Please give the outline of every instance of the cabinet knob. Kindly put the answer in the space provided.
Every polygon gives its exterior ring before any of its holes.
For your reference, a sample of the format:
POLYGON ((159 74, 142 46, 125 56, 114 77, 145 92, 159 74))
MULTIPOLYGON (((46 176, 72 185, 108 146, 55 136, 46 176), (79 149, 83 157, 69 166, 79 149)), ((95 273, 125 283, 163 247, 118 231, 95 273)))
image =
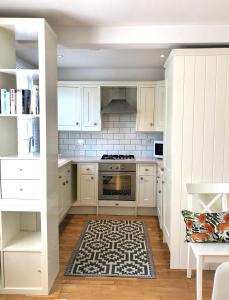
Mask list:
POLYGON ((79 124, 79 122, 76 122, 76 126, 80 125, 79 124))
POLYGON ((142 177, 139 179, 143 180, 145 178, 142 177))
POLYGON ((39 269, 38 268, 37 272, 41 273, 43 272, 39 269))
POLYGON ((61 183, 65 186, 65 182, 61 183))
POLYGON ((161 190, 159 190, 158 192, 160 195, 161 191, 161 190))
POLYGON ((91 177, 91 180, 95 179, 93 178, 95 177, 91 177))
POLYGON ((91 168, 86 168, 87 171, 91 170, 89 169, 91 168))
POLYGON ((97 126, 97 123, 95 121, 94 126, 97 126))
POLYGON ((157 176, 158 179, 160 179, 160 176, 157 176))
POLYGON ((150 126, 152 127, 154 125, 151 121, 150 126))
POLYGON ((119 203, 115 203, 115 206, 119 206, 119 203))
POLYGON ((19 171, 23 171, 22 167, 21 169, 20 167, 19 171))
POLYGON ((158 180, 155 182, 158 183, 158 180))
POLYGON ((145 170, 146 172, 150 170, 146 168, 145 170))
POLYGON ((70 170, 68 170, 68 173, 70 173, 70 170))
POLYGON ((18 189, 21 191, 23 191, 23 188, 18 189))
POLYGON ((165 181, 162 181, 162 184, 165 184, 165 181))
POLYGON ((164 171, 164 169, 165 168, 161 167, 161 171, 164 171))
POLYGON ((66 184, 68 184, 68 180, 66 180, 66 184))
POLYGON ((57 177, 60 179, 63 177, 61 176, 57 177))

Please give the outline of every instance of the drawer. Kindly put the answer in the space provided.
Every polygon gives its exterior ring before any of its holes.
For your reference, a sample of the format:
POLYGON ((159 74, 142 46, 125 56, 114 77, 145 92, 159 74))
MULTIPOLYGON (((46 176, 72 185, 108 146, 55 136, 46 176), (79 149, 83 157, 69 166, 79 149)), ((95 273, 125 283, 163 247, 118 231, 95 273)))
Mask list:
POLYGON ((40 160, 1 160, 1 178, 4 179, 40 179, 40 160))
POLYGON ((80 173, 85 175, 90 174, 95 174, 96 172, 96 164, 81 164, 80 167, 80 173))
POLYGON ((139 175, 154 175, 152 176, 156 175, 156 166, 154 165, 139 165, 139 175))
POLYGON ((34 252, 4 252, 4 288, 41 288, 41 254, 34 252))
POLYGON ((2 198, 7 199, 40 199, 40 193, 41 187, 40 180, 2 180, 2 198))

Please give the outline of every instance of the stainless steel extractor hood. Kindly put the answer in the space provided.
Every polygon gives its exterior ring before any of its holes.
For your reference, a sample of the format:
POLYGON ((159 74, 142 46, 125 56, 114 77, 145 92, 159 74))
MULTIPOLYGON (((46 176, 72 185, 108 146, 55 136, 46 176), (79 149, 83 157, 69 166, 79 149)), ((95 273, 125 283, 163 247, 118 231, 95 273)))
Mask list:
POLYGON ((124 88, 112 88, 112 97, 111 101, 102 108, 102 114, 114 114, 119 113, 117 114, 124 113, 122 114, 131 113, 135 113, 137 109, 130 104, 128 102, 126 99, 126 89, 124 88))

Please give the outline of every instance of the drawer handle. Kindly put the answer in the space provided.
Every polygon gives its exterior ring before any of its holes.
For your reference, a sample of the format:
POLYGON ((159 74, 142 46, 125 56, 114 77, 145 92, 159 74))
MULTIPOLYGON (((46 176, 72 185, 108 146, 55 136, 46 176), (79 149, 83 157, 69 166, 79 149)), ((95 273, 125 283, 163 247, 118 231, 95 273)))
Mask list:
POLYGON ((91 177, 91 180, 95 179, 93 178, 95 177, 91 177))
POLYGON ((91 168, 86 168, 87 171, 91 170, 89 169, 91 168))
POLYGON ((119 206, 119 203, 115 203, 115 206, 119 206))
POLYGON ((67 179, 66 184, 68 184, 68 180, 67 179))
POLYGON ((20 167, 19 171, 23 171, 22 167, 21 169, 20 167))
POLYGON ((158 179, 160 179, 160 176, 157 176, 158 179))
POLYGON ((145 178, 142 177, 139 179, 143 180, 145 178))
POLYGON ((63 178, 61 177, 63 176, 59 176, 59 179, 63 178))
POLYGON ((97 123, 95 121, 94 126, 97 126, 97 123))
POLYGON ((23 188, 18 189, 21 191, 23 191, 23 188))
POLYGON ((37 271, 38 273, 42 273, 42 272, 39 268, 37 271))
POLYGON ((65 186, 65 182, 61 183, 65 186))
POLYGON ((164 171, 164 169, 165 168, 161 167, 161 171, 164 171))
POLYGON ((149 171, 150 170, 146 168, 145 171, 149 171))
POLYGON ((160 195, 161 191, 161 190, 159 190, 158 192, 160 195))
POLYGON ((80 125, 79 124, 79 122, 76 122, 76 126, 80 125))
POLYGON ((150 126, 152 127, 154 125, 151 121, 150 126))
POLYGON ((165 184, 165 181, 162 181, 162 184, 165 184))

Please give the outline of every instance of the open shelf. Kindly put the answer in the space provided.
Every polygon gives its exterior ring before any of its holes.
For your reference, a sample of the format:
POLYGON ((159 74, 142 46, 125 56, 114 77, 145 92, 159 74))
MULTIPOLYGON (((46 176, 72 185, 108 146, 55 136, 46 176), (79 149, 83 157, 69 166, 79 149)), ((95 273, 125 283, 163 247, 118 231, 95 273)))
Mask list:
POLYGON ((37 252, 41 251, 41 232, 19 232, 16 237, 13 238, 3 249, 3 251, 20 251, 37 252))

